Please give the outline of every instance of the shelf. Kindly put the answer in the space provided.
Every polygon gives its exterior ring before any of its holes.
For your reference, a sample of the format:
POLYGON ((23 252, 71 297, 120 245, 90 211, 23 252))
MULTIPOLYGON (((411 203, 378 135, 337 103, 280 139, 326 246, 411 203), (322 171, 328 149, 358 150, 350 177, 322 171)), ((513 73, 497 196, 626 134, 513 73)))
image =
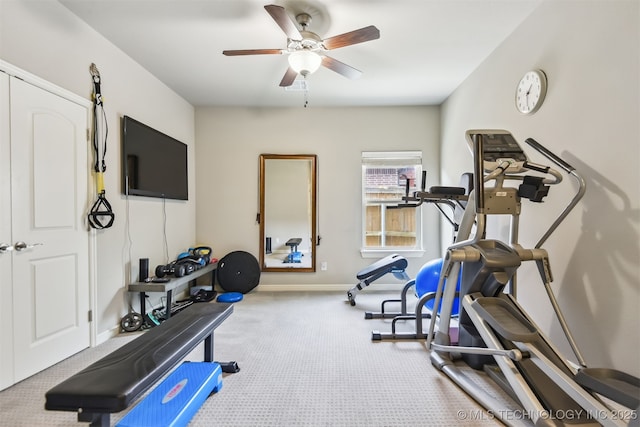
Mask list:
POLYGON ((136 282, 128 285, 128 291, 133 292, 166 292, 177 288, 194 280, 199 277, 211 272, 217 268, 217 263, 213 263, 180 278, 169 277, 169 282, 162 283, 146 282, 136 282))
MULTIPOLYGON (((127 288, 129 292, 140 292, 140 301, 141 313, 142 315, 146 314, 145 305, 146 292, 161 292, 166 294, 166 305, 171 308, 172 296, 174 290, 184 286, 188 286, 190 282, 194 281, 198 278, 207 274, 211 274, 211 285, 213 289, 215 278, 215 272, 217 268, 217 262, 215 263, 211 263, 189 274, 179 278, 168 276, 169 280, 170 281, 162 283, 148 282, 137 282, 129 284, 127 288)), ((169 311, 168 311, 167 317, 171 316, 169 311)))

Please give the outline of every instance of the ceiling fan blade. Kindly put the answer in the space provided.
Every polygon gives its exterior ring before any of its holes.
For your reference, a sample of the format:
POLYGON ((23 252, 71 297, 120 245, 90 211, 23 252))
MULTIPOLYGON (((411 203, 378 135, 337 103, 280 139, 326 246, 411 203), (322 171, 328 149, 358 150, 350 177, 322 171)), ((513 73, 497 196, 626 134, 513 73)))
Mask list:
POLYGON ((361 71, 356 69, 333 58, 327 56, 323 56, 321 64, 325 67, 350 79, 354 79, 358 78, 362 75, 361 71))
POLYGON ((295 80, 297 76, 297 72, 295 71, 290 67, 289 67, 286 72, 281 81, 279 85, 281 87, 287 87, 292 85, 295 80))
POLYGON ((227 56, 253 55, 270 54, 282 54, 282 49, 247 49, 245 50, 224 50, 222 53, 227 56))
POLYGON ((380 32, 377 27, 371 25, 363 28, 339 35, 327 38, 323 40, 324 49, 330 50, 356 44, 380 38, 380 32))
POLYGON ((282 29, 289 39, 300 40, 303 38, 298 29, 296 25, 290 18, 283 7, 275 5, 267 5, 263 7, 266 9, 266 10, 276 22, 281 29, 282 29))

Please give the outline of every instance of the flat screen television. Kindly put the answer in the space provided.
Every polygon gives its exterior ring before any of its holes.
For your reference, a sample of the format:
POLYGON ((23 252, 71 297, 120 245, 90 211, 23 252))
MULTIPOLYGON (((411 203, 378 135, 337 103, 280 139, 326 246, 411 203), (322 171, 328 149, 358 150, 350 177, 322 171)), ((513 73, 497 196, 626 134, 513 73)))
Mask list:
POLYGON ((123 193, 129 195, 153 197, 169 199, 188 200, 188 178, 187 145, 132 118, 124 115, 123 120, 122 155, 123 193))

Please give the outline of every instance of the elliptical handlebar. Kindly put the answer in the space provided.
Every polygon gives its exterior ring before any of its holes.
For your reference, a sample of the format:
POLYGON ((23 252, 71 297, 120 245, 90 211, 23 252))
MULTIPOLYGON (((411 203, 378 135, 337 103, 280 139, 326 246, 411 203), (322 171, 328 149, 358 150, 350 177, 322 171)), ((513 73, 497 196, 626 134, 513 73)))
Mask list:
POLYGON ((525 142, 560 167, 568 174, 574 177, 578 184, 578 190, 573 198, 570 202, 560 214, 546 232, 540 239, 535 246, 536 249, 541 248, 548 238, 564 220, 582 198, 586 191, 586 183, 582 176, 578 173, 576 169, 567 162, 555 154, 532 138, 527 138, 525 142))
POLYGON ((576 169, 561 158, 552 152, 532 138, 527 138, 525 141, 526 143, 552 161, 568 173, 570 173, 576 169))

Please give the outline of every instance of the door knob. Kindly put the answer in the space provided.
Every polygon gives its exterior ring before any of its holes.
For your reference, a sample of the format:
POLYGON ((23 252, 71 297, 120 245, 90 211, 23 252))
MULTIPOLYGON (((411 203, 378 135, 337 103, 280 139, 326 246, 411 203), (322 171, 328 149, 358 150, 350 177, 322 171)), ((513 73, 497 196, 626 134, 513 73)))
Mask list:
POLYGON ((6 243, 0 243, 0 253, 8 252, 14 250, 14 247, 6 243))
POLYGON ((19 241, 15 243, 13 247, 16 251, 21 251, 27 249, 33 248, 35 246, 43 245, 42 243, 28 244, 24 242, 20 241, 19 241))

